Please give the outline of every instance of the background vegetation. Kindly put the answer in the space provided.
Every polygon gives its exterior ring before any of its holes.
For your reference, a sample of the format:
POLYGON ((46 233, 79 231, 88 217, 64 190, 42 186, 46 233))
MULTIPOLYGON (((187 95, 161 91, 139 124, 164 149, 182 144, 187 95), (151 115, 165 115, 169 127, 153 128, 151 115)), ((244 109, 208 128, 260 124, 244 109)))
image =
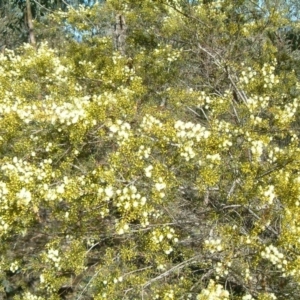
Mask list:
POLYGON ((0 4, 0 38, 2 49, 0 56, 0 275, 2 299, 28 300, 85 299, 216 299, 300 299, 300 183, 299 115, 300 73, 298 1, 250 1, 246 0, 198 1, 110 0, 98 2, 25 0, 6 0, 0 4))

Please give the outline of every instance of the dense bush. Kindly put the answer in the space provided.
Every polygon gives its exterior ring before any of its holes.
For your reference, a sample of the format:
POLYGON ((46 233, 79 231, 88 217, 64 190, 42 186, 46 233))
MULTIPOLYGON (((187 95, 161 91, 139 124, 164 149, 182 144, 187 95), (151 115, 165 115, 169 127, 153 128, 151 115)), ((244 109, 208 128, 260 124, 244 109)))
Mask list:
POLYGON ((43 28, 43 23, 35 24, 41 39, 36 48, 26 44, 15 50, 6 50, 0 56, 0 151, 1 155, 0 200, 0 274, 3 299, 150 299, 300 299, 299 241, 300 221, 299 78, 292 65, 300 64, 294 51, 272 38, 284 26, 295 26, 270 4, 259 11, 248 1, 212 1, 208 4, 173 1, 128 1, 107 1, 103 4, 56 12, 48 17, 51 29, 43 28), (82 34, 82 42, 59 35, 60 44, 55 47, 53 32, 65 29, 66 23, 82 34), (116 15, 127 23, 122 32, 124 43, 121 50, 117 42, 116 15), (97 32, 90 31, 97 24, 97 32))

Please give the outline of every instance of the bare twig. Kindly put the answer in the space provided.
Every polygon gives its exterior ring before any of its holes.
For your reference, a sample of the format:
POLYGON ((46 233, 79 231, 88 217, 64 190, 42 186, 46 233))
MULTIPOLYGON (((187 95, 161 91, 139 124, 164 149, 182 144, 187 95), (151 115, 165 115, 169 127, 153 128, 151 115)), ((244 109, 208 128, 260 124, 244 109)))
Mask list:
POLYGON ((233 86, 235 91, 246 105, 248 104, 248 101, 246 96, 244 92, 239 89, 232 78, 228 67, 225 68, 225 69, 227 73, 228 78, 233 86))
POLYGON ((142 287, 144 289, 150 285, 154 282, 164 278, 168 276, 172 273, 179 270, 188 265, 192 263, 196 260, 196 258, 200 257, 200 255, 197 255, 173 267, 165 272, 154 278, 145 283, 142 287))
POLYGON ((234 180, 232 185, 227 195, 228 200, 234 191, 237 183, 240 183, 240 179, 235 179, 237 180, 234 180))
POLYGON ((33 2, 34 2, 41 7, 47 11, 51 13, 55 12, 51 10, 46 7, 38 2, 39 1, 33 0, 33 2))

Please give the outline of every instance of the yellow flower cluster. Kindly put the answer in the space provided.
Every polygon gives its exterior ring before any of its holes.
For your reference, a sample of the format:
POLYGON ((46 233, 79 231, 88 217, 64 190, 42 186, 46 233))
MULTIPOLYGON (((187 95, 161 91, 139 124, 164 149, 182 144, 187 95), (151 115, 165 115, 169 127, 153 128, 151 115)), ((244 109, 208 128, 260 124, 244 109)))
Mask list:
POLYGON ((223 287, 219 284, 217 284, 212 280, 211 279, 207 288, 202 290, 200 294, 197 296, 197 300, 205 300, 209 299, 216 300, 229 300, 229 292, 223 289, 223 287))
POLYGON ((136 208, 140 206, 144 206, 146 203, 147 199, 139 193, 135 185, 131 185, 128 187, 126 187, 122 190, 117 190, 116 193, 118 201, 117 206, 118 207, 123 210, 128 211, 126 210, 131 210, 132 208, 136 208))
POLYGON ((196 143, 198 143, 202 140, 208 139, 211 134, 210 131, 203 127, 199 124, 193 124, 192 122, 188 122, 186 123, 180 120, 174 124, 174 129, 176 130, 177 144, 180 149, 180 155, 185 158, 186 161, 188 161, 196 156, 196 152, 197 153, 194 149, 196 147, 196 143))
POLYGON ((241 77, 239 79, 240 83, 245 84, 243 85, 248 85, 250 83, 255 80, 255 76, 257 75, 257 72, 255 71, 250 67, 247 68, 247 69, 241 72, 241 77))
POLYGON ((205 245, 204 243, 205 248, 209 250, 211 254, 212 253, 219 252, 223 250, 223 247, 221 239, 208 239, 210 240, 205 240, 205 245))
POLYGON ((261 256, 266 259, 270 261, 274 265, 283 272, 286 272, 286 268, 288 263, 283 253, 279 252, 277 248, 275 246, 271 245, 269 246, 267 246, 264 251, 261 252, 261 256))
POLYGON ((176 236, 175 231, 174 229, 169 227, 170 226, 164 226, 164 227, 160 229, 156 229, 152 231, 151 236, 151 240, 154 244, 159 245, 163 248, 164 251, 167 255, 171 253, 173 250, 172 244, 178 242, 178 238, 176 236), (166 239, 167 243, 164 242, 166 239))
POLYGON ((112 137, 116 135, 117 141, 121 144, 125 142, 130 136, 130 131, 131 127, 129 123, 121 121, 122 120, 117 120, 115 124, 112 124, 109 128, 110 132, 111 130, 111 134, 110 136, 112 137))
POLYGON ((54 264, 55 268, 57 268, 57 270, 59 270, 61 269, 61 265, 60 264, 61 258, 59 254, 59 251, 56 249, 50 248, 52 249, 49 249, 45 259, 48 262, 50 262, 54 264))
MULTIPOLYGON (((264 80, 264 87, 267 88, 272 88, 274 84, 278 84, 279 83, 279 79, 275 76, 274 71, 275 71, 275 67, 274 65, 264 64, 263 68, 262 69, 262 73, 264 80)), ((276 62, 275 60, 275 64, 276 66, 276 62)))
POLYGON ((22 295, 22 296, 24 300, 44 300, 44 298, 34 295, 29 292, 27 292, 22 295))

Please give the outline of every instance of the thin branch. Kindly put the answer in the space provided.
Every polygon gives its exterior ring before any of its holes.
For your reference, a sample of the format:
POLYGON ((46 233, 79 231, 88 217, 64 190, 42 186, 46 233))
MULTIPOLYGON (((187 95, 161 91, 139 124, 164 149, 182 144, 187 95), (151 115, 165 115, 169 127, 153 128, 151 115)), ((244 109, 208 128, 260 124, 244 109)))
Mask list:
POLYGON ((237 183, 240 183, 240 179, 235 179, 237 180, 234 180, 232 185, 227 195, 228 200, 234 191, 237 183))
POLYGON ((142 287, 144 289, 150 285, 154 282, 164 278, 168 276, 175 271, 179 270, 193 262, 196 258, 200 257, 200 255, 195 256, 173 267, 165 272, 154 278, 145 283, 142 287))
POLYGON ((214 59, 214 63, 219 67, 222 67, 221 62, 215 57, 218 55, 214 55, 208 51, 208 50, 203 47, 198 43, 198 45, 199 49, 203 51, 210 56, 210 57, 214 59))
POLYGON ((239 124, 241 123, 239 122, 241 122, 235 107, 233 103, 232 104, 232 105, 235 117, 236 117, 239 124))
POLYGON ((201 115, 200 115, 195 111, 193 109, 189 107, 187 107, 187 109, 194 113, 196 115, 201 118, 201 115))
POLYGON ((233 86, 235 91, 236 91, 236 92, 247 106, 248 103, 247 98, 244 92, 239 90, 239 89, 236 85, 231 76, 229 72, 228 67, 225 68, 225 69, 227 73, 228 78, 233 86))
POLYGON ((180 14, 189 19, 189 18, 194 20, 198 22, 208 28, 210 28, 209 26, 202 21, 197 18, 194 17, 183 12, 174 6, 170 4, 167 3, 164 5, 168 6, 173 9, 180 14))
POLYGON ((209 121, 209 119, 203 109, 204 108, 200 108, 200 109, 205 117, 207 121, 208 123, 209 121))
MULTIPOLYGON (((262 219, 249 208, 250 207, 244 206, 251 214, 259 220, 260 220, 262 219)), ((266 228, 276 235, 277 237, 279 233, 274 229, 270 226, 266 226, 266 228)))
POLYGON ((38 2, 39 1, 33 0, 31 0, 41 7, 47 11, 51 13, 55 12, 54 11, 49 9, 43 5, 38 2))
POLYGON ((82 291, 76 299, 79 300, 81 299, 83 294, 87 289, 88 287, 95 278, 97 275, 98 277, 98 275, 102 269, 101 267, 91 278, 82 291))

